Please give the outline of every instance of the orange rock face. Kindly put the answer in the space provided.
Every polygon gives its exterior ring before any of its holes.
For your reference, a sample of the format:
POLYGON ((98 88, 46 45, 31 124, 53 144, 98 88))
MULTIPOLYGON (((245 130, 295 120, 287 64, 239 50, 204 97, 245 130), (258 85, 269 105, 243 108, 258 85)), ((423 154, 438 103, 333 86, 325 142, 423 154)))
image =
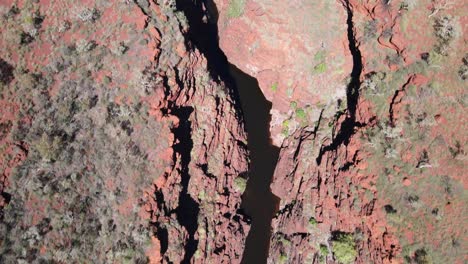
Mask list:
MULTIPOLYGON (((5 0, 0 1, 0 239, 0 263, 241 263, 251 225, 240 204, 253 158, 249 157, 244 111, 228 70, 228 61, 257 80, 264 95, 272 103, 270 128, 273 144, 281 149, 272 181, 263 183, 279 199, 279 203, 253 206, 261 211, 278 207, 265 241, 269 263, 466 263, 466 226, 468 195, 466 146, 468 139, 466 123, 468 64, 467 37, 467 4, 460 0, 296 0, 284 1, 262 0, 137 0, 133 1, 5 0)), ((249 184, 250 199, 257 191, 249 184)), ((262 146, 271 151, 266 138, 262 146)))
MULTIPOLYGON (((280 146, 285 136, 300 126, 295 117, 294 111, 291 107, 291 103, 304 110, 311 119, 318 120, 320 113, 315 106, 335 104, 338 99, 344 99, 346 94, 346 80, 352 67, 352 62, 349 52, 346 34, 346 15, 339 1, 237 1, 221 0, 215 1, 221 15, 218 23, 220 38, 220 46, 228 57, 229 61, 242 70, 258 79, 260 87, 268 100, 273 103, 271 128, 274 145, 280 146), (232 7, 237 3, 245 3, 237 9, 232 7), (284 121, 290 123, 287 128, 283 125, 284 121)), ((336 110, 335 105, 333 110, 326 110, 325 115, 333 114, 336 110)))
POLYGON ((463 244, 465 229, 461 216, 468 212, 460 206, 466 202, 466 178, 462 169, 466 166, 466 135, 464 131, 466 103, 466 5, 461 1, 292 1, 280 2, 256 0, 248 1, 220 0, 215 2, 219 10, 220 43, 229 60, 237 66, 257 78, 265 95, 273 104, 271 129, 275 144, 282 148, 271 188, 273 193, 281 199, 279 211, 273 220, 269 259, 270 263, 354 263, 432 263, 463 263, 463 244), (340 250, 346 240, 347 255, 340 250))
POLYGON ((220 80, 214 80, 210 75, 206 58, 186 41, 187 25, 182 14, 176 15, 175 2, 159 1, 41 1, 1 1, 0 6, 0 71, 0 154, 0 237, 0 263, 49 262, 152 263, 189 261, 193 263, 240 261, 249 225, 239 211, 241 193, 233 188, 234 179, 248 170, 246 136, 229 87, 220 80))

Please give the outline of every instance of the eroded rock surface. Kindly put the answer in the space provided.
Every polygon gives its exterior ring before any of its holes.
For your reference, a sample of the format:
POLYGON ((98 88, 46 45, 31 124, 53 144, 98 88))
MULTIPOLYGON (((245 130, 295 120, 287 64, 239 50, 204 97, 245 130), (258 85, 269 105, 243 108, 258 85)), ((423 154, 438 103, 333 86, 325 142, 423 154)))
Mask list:
POLYGON ((242 191, 234 188, 234 180, 248 170, 246 136, 230 90, 222 81, 211 76, 205 58, 187 39, 188 24, 184 14, 176 10, 176 1, 18 1, 0 2, 1 30, 1 81, 1 184, 0 263, 77 262, 121 263, 239 262, 249 227, 242 215, 238 213, 242 191))
POLYGON ((465 130, 466 90, 466 6, 460 1, 294 1, 281 2, 256 0, 250 1, 221 0, 215 1, 219 10, 220 42, 228 58, 240 68, 258 78, 262 89, 273 104, 271 131, 281 150, 271 189, 281 200, 277 216, 273 219, 269 263, 390 263, 463 263, 466 248, 463 244, 465 230, 463 216, 467 216, 466 205, 466 136, 465 130), (311 65, 319 57, 324 63, 311 65), (320 52, 326 50, 325 60, 320 52))
POLYGON ((242 70, 258 79, 260 87, 268 100, 273 102, 271 128, 274 145, 280 146, 284 138, 301 126, 302 120, 306 115, 317 121, 320 115, 333 115, 337 109, 336 103, 338 99, 343 100, 346 96, 347 78, 352 67, 352 60, 349 52, 346 34, 346 15, 339 1, 269 1, 219 0, 214 2, 219 10, 219 19, 218 23, 220 38, 220 45, 230 61, 242 70), (322 113, 316 105, 323 105, 326 110, 322 113))
MULTIPOLYGON (((466 263, 466 242, 467 192, 466 123, 468 63, 466 3, 458 0, 327 1, 323 0, 216 0, 212 1, 170 0, 101 1, 5 0, 0 2, 0 229, 0 263, 239 263, 242 259, 251 223, 241 211, 241 199, 249 172, 248 144, 239 101, 228 76, 227 60, 257 79, 265 97, 272 102, 270 130, 273 144, 281 149, 272 183, 264 181, 263 193, 279 197, 279 209, 272 221, 268 263, 466 263)), ((270 150, 265 137, 261 145, 270 150)))

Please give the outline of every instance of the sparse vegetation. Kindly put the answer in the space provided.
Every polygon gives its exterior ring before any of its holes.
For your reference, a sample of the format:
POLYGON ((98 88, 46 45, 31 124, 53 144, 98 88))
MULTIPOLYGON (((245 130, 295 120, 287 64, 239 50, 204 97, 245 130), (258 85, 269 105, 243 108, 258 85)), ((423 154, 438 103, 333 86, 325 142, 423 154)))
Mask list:
POLYGON ((443 16, 435 19, 434 26, 434 33, 438 40, 435 50, 440 54, 444 55, 448 55, 450 45, 452 41, 457 35, 457 33, 454 25, 454 21, 452 17, 448 16, 443 16))
POLYGON ((94 22, 99 19, 100 15, 100 12, 95 8, 85 8, 77 15, 80 20, 84 22, 94 22))
POLYGON ((277 83, 273 83, 270 88, 273 92, 276 92, 278 89, 278 84, 277 83))
POLYGON ((303 111, 305 110, 301 108, 297 108, 295 113, 297 118, 302 121, 305 121, 307 119, 307 115, 305 111, 303 111))
POLYGON ((326 51, 322 49, 318 51, 317 51, 314 56, 314 61, 319 62, 324 61, 326 58, 326 51))
POLYGON ((364 41, 368 41, 375 40, 377 37, 377 20, 373 19, 373 20, 366 21, 364 25, 364 41))
POLYGON ((282 253, 279 258, 279 262, 280 264, 284 264, 287 263, 288 259, 288 256, 287 255, 282 253))
POLYGON ((314 227, 317 226, 318 223, 317 220, 313 217, 312 216, 309 220, 309 224, 314 227))
POLYGON ((431 14, 429 14, 429 18, 436 15, 438 13, 443 10, 447 10, 452 8, 454 3, 453 4, 453 0, 433 0, 431 1, 432 3, 431 14))
POLYGON ((247 180, 244 178, 240 176, 239 176, 234 179, 234 186, 235 188, 238 192, 243 193, 245 191, 247 184, 247 180))
POLYGON ((354 262, 354 261, 357 256, 356 244, 355 242, 352 234, 343 233, 339 233, 337 234, 336 234, 332 241, 332 250, 333 254, 338 262, 344 264, 349 264, 354 262))
POLYGON ((326 58, 326 51, 324 50, 320 50, 314 54, 314 61, 316 64, 313 68, 313 73, 316 74, 320 74, 324 73, 327 69, 326 58))
POLYGON ((0 83, 5 85, 10 83, 14 78, 13 72, 14 68, 9 64, 7 62, 0 58, 0 83))
POLYGON ((322 62, 320 63, 315 66, 314 67, 313 72, 316 74, 320 74, 324 73, 327 69, 327 66, 325 62, 322 62))
POLYGON ((289 134, 289 126, 290 122, 287 118, 287 120, 284 120, 282 124, 282 132, 281 132, 283 136, 287 137, 289 134))
POLYGON ((227 14, 228 18, 236 18, 240 17, 243 13, 244 12, 245 0, 230 0, 229 5, 227 10, 227 14))
POLYGON ((468 79, 468 54, 465 54, 465 55, 462 61, 463 62, 458 71, 458 74, 461 79, 465 81, 466 80, 468 79))
MULTIPOLYGON (((65 43, 50 38, 68 30, 76 30, 76 24, 80 24, 80 34, 85 35, 90 26, 94 31, 97 24, 91 24, 99 18, 98 9, 86 9, 82 12, 72 13, 79 23, 57 20, 57 28, 48 27, 44 29, 42 22, 45 17, 32 9, 38 5, 37 1, 29 1, 19 10, 13 9, 11 16, 0 16, 0 23, 5 23, 7 37, 4 48, 9 57, 0 58, 0 78, 1 92, 15 107, 16 120, 6 124, 0 124, 1 136, 21 143, 27 152, 23 162, 12 171, 8 192, 13 193, 7 206, 0 208, 0 263, 86 263, 90 262, 109 263, 146 263, 145 250, 150 240, 151 229, 147 221, 142 219, 138 212, 144 203, 143 192, 161 173, 158 168, 165 164, 149 165, 147 149, 168 148, 155 135, 161 135, 162 126, 149 116, 148 109, 144 103, 114 103, 117 97, 123 98, 133 96, 134 102, 142 102, 137 93, 140 86, 128 85, 128 90, 108 89, 102 85, 113 81, 108 77, 104 77, 101 84, 94 74, 103 68, 110 76, 115 70, 109 61, 115 61, 118 56, 106 47, 78 37, 75 43, 65 43), (54 51, 45 65, 39 65, 38 58, 30 58, 31 43, 40 45, 45 42, 49 43, 54 51), (11 54, 18 57, 14 65, 10 64, 11 54), (29 66, 25 66, 26 56, 29 66), (41 35, 46 30, 49 34, 41 35)), ((125 54, 125 46, 120 48, 120 54, 125 54)))
POLYGON ((329 253, 328 247, 326 245, 322 244, 320 244, 320 254, 323 256, 327 256, 329 253))

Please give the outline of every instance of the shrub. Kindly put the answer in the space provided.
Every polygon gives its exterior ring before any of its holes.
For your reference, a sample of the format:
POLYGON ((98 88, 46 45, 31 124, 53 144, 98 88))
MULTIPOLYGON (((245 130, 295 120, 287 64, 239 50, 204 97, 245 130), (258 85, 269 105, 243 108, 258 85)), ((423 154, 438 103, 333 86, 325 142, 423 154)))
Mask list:
POLYGON ((92 9, 86 8, 78 14, 78 18, 84 22, 95 22, 100 16, 100 14, 98 10, 94 8, 92 9))
POLYGON ((290 103, 290 107, 295 110, 297 107, 297 102, 293 101, 290 103))
POLYGON ((49 161, 57 159, 59 153, 60 153, 62 141, 59 137, 50 137, 44 133, 40 139, 34 145, 35 148, 43 159, 49 161))
POLYGON ((34 41, 34 37, 29 34, 30 33, 22 32, 20 35, 20 44, 23 45, 27 45, 33 42, 34 41))
POLYGON ((321 51, 316 52, 314 56, 314 60, 317 62, 321 62, 325 60, 326 56, 326 52, 323 50, 319 50, 321 51))
POLYGON ((309 224, 315 227, 316 225, 317 227, 317 223, 318 223, 316 219, 313 217, 312 216, 309 220, 309 224))
POLYGON ((448 16, 444 16, 436 19, 434 25, 434 33, 437 38, 438 42, 437 46, 436 44, 435 50, 440 54, 444 55, 448 55, 448 51, 450 43, 456 36, 456 31, 454 25, 453 19, 452 18, 448 16))
POLYGON ((319 258, 320 263, 325 263, 325 258, 329 255, 329 251, 327 246, 323 244, 320 244, 319 249, 320 253, 319 258))
POLYGON ((427 253, 425 249, 421 248, 422 249, 417 249, 414 254, 414 262, 418 264, 425 264, 432 263, 430 256, 427 253))
POLYGON ((13 72, 14 68, 9 64, 7 62, 0 58, 0 83, 5 84, 5 85, 10 83, 14 78, 13 72))
POLYGON ((314 61, 319 64, 316 64, 313 69, 313 73, 318 74, 323 73, 327 70, 327 66, 325 62, 326 56, 326 52, 323 50, 319 50, 321 51, 316 52, 314 56, 314 61))
POLYGON ((313 71, 315 74, 319 74, 323 73, 327 70, 327 66, 325 62, 322 62, 318 64, 314 67, 313 71))
POLYGON ((274 92, 276 92, 278 88, 278 84, 277 83, 273 83, 271 86, 271 90, 274 92))
POLYGON ((457 158, 459 155, 464 153, 464 151, 461 145, 460 141, 456 140, 455 143, 454 147, 449 146, 449 151, 452 157, 453 158, 457 158))
POLYGON ((306 119, 307 115, 305 111, 301 108, 297 108, 295 114, 296 112, 296 117, 302 121, 304 121, 306 119))
POLYGON ((279 260, 280 261, 278 262, 282 264, 287 263, 288 259, 287 255, 286 255, 283 253, 281 253, 279 260))
POLYGON ((282 124, 282 132, 281 132, 286 138, 289 134, 289 120, 284 120, 282 124))
POLYGON ((227 12, 228 12, 227 14, 228 18, 237 18, 241 16, 243 14, 244 10, 245 0, 231 0, 228 7, 227 12))
POLYGON ((464 80, 468 79, 468 54, 465 54, 465 55, 462 61, 463 61, 463 63, 460 67, 458 73, 459 77, 463 80, 464 80))
POLYGON ((353 238, 352 234, 343 233, 339 233, 333 238, 332 245, 332 251, 336 259, 339 263, 345 264, 352 263, 355 259, 357 255, 356 246, 355 242, 353 238))
POLYGON ((364 25, 364 41, 369 41, 377 38, 377 20, 373 19, 373 20, 366 21, 364 25))
POLYGON ((245 191, 247 184, 247 180, 242 177, 238 176, 240 177, 235 178, 234 181, 234 186, 236 190, 242 193, 245 191))
POLYGON ((393 206, 388 204, 384 206, 385 212, 389 214, 393 214, 397 213, 397 210, 393 208, 393 206))
POLYGON ((320 251, 320 254, 323 256, 327 256, 329 253, 328 247, 326 245, 322 244, 321 243, 319 247, 320 251))

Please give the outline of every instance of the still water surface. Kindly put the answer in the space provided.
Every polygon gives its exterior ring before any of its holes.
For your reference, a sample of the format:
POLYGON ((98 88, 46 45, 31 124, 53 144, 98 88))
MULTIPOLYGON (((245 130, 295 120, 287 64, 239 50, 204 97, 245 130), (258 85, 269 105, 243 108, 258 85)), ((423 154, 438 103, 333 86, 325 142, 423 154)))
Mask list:
POLYGON ((239 94, 245 122, 246 130, 248 134, 248 147, 250 151, 250 158, 251 162, 250 167, 249 178, 246 190, 243 195, 242 206, 244 210, 252 219, 252 224, 250 232, 248 236, 242 262, 248 264, 259 264, 266 263, 271 232, 271 220, 276 211, 278 202, 278 198, 273 195, 270 190, 270 185, 272 177, 278 157, 279 149, 271 144, 269 128, 271 103, 266 100, 259 87, 256 79, 244 73, 231 64, 229 71, 234 80, 239 94))

